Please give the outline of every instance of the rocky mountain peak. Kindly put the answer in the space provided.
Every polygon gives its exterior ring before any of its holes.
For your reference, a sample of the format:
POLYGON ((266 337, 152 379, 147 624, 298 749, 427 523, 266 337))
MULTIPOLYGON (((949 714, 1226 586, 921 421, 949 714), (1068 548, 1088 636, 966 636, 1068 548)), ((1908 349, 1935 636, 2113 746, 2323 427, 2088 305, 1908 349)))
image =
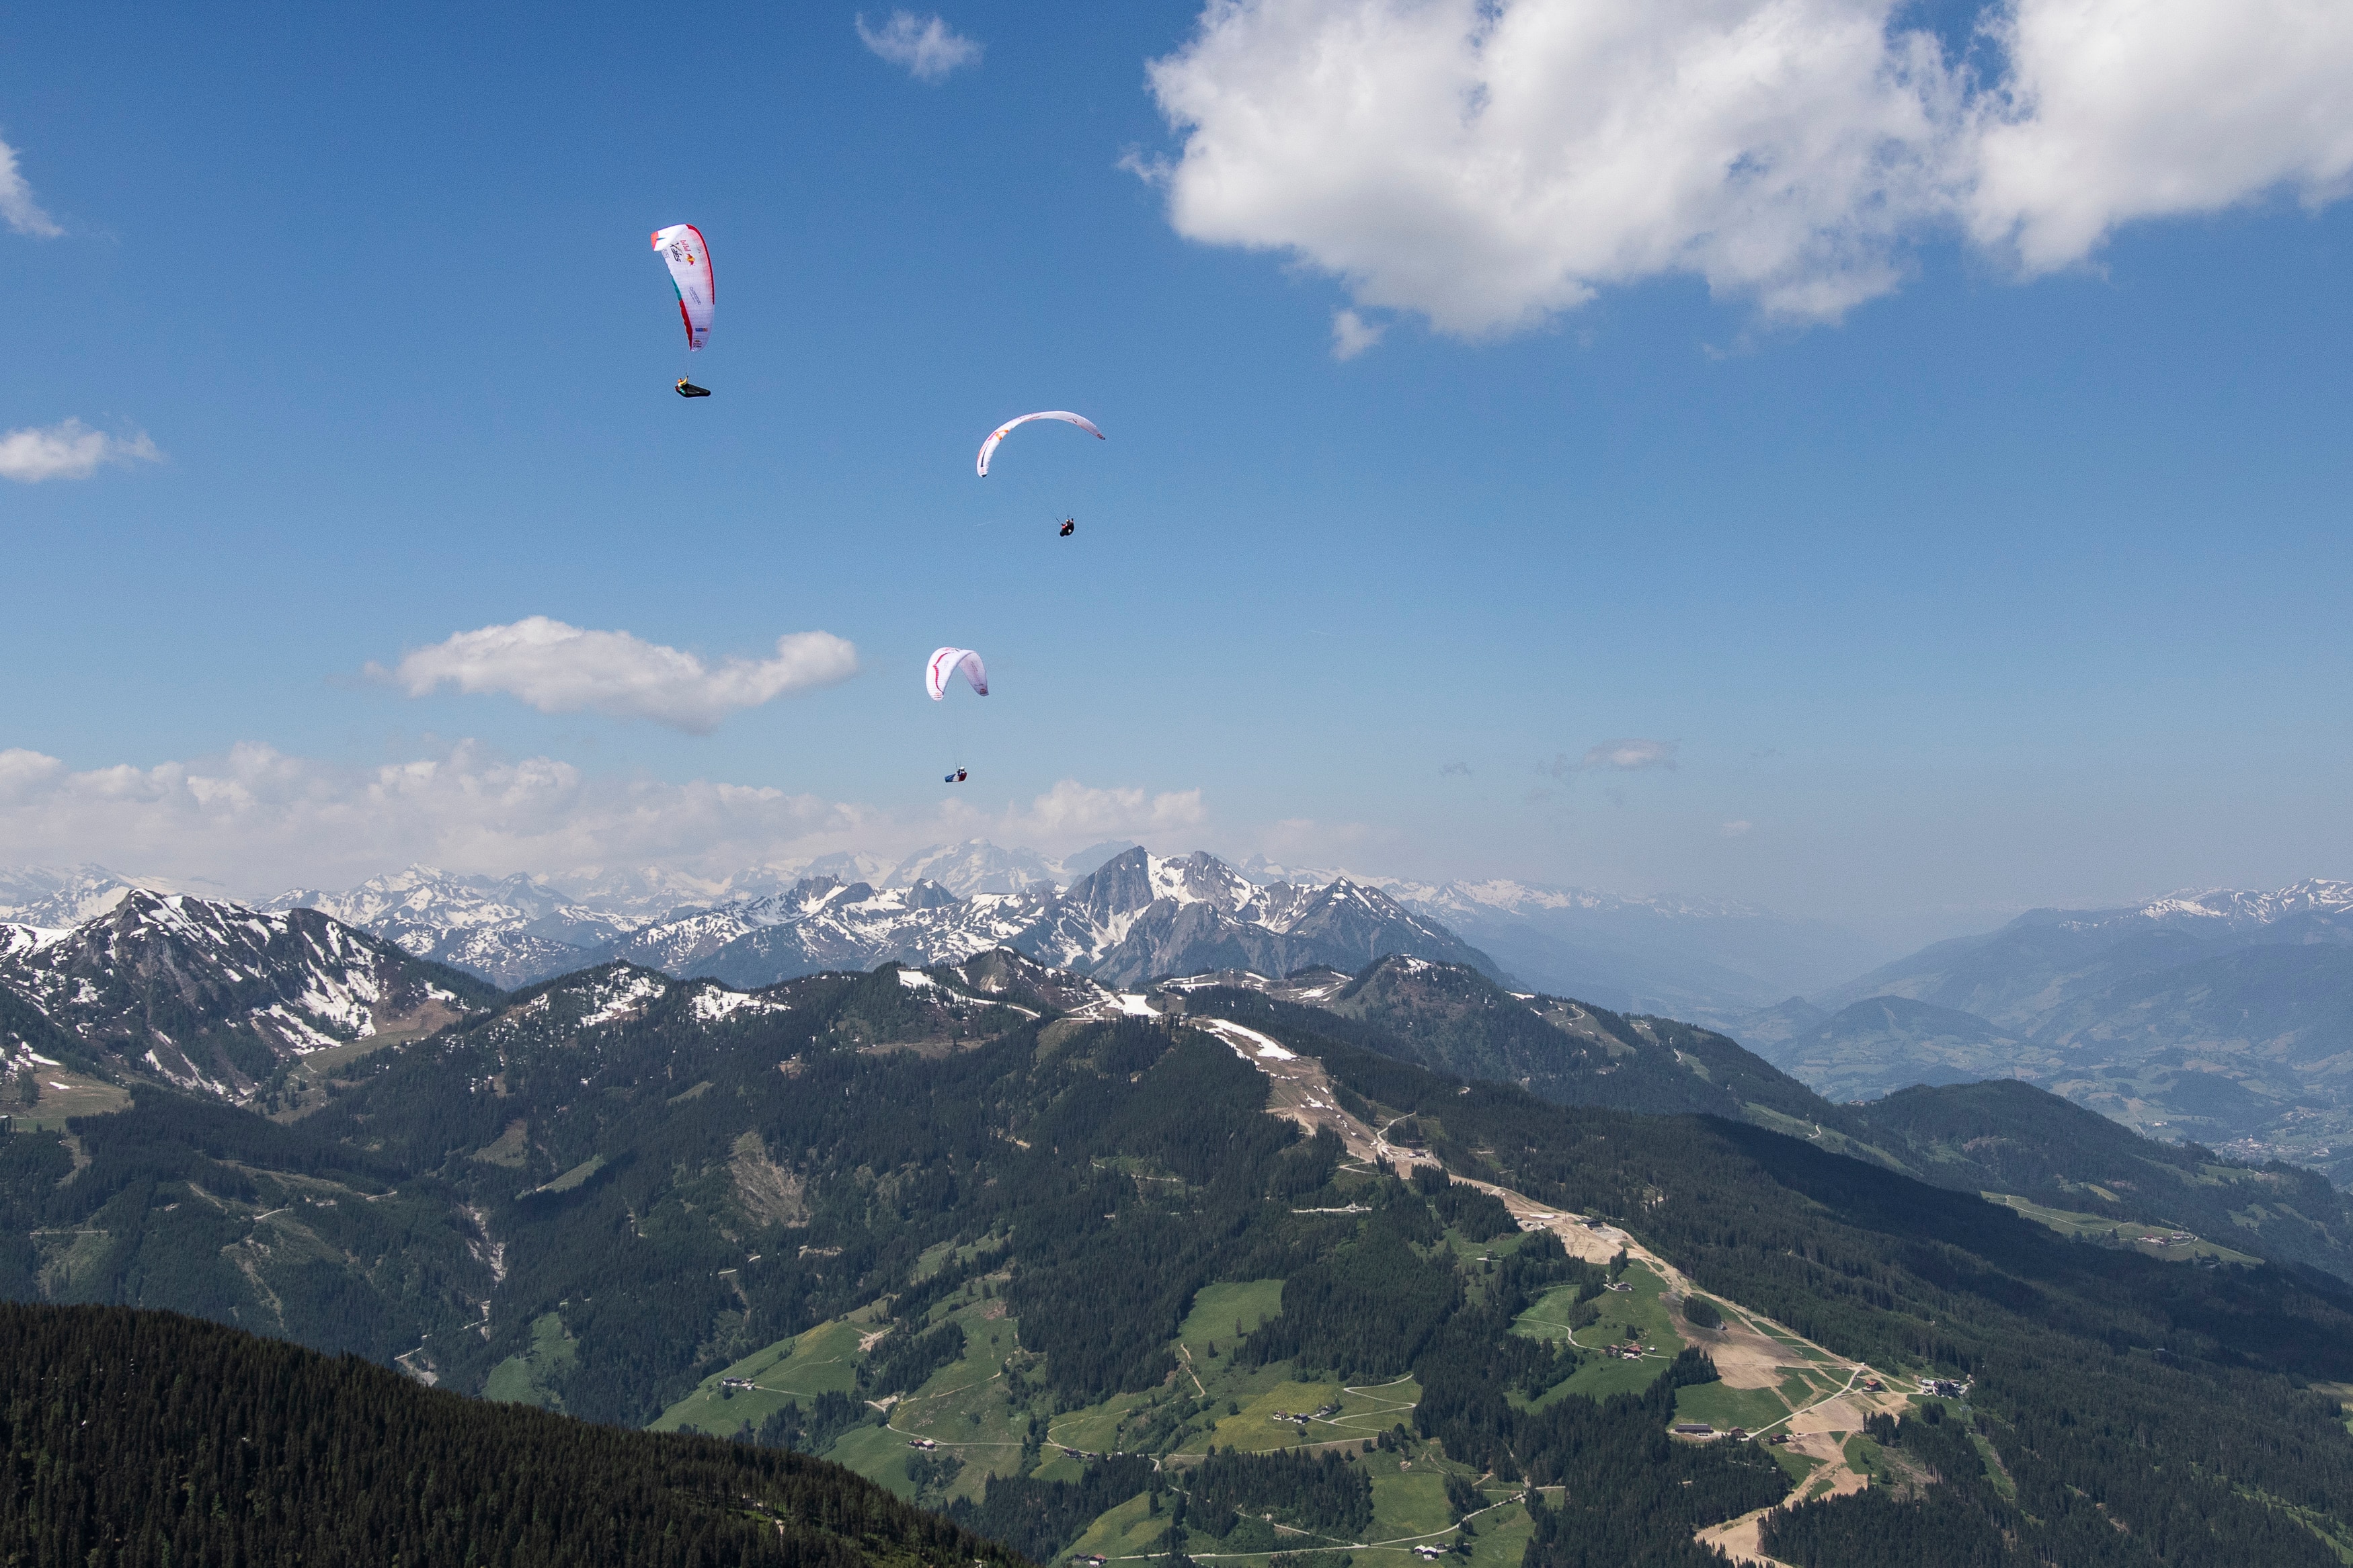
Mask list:
POLYGON ((417 961, 398 945, 310 909, 275 911, 132 886, 103 912, 45 941, 10 945, 0 960, 0 988, 92 1053, 140 1066, 182 1086, 241 1099, 251 1094, 290 1059, 332 1047, 431 1031, 484 1003, 491 991, 470 978, 417 961))

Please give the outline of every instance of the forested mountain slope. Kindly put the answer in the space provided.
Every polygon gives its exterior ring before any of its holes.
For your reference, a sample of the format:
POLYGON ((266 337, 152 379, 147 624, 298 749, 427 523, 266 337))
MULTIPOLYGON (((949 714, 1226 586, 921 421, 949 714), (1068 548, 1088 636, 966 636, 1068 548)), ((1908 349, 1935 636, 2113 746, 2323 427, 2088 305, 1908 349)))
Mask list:
MULTIPOLYGON (((1942 1562, 2330 1561, 2319 1535, 2347 1544, 2346 1491, 2353 1464, 2334 1399, 2295 1393, 2353 1354, 2345 1287, 2290 1269, 2197 1269, 2073 1244, 1971 1197, 1923 1185, 1753 1128, 1546 1107, 1506 1087, 1459 1086, 1310 1033, 1313 1016, 1262 1020, 1289 1047, 1311 1050, 1377 1114, 1410 1113, 1450 1165, 1570 1208, 1614 1215, 1707 1288, 1774 1316, 1849 1355, 1968 1367, 1969 1415, 1983 1480, 1915 1469, 1892 1498, 1939 1519, 1942 1562)), ((1870 1532, 1839 1526, 1819 1563, 1885 1562, 1870 1532)))
MULTIPOLYGON (((2353 1448, 2328 1388, 2353 1376, 2353 1298, 2327 1278, 2274 1266, 2199 1267, 2068 1241, 1998 1206, 1735 1121, 1551 1104, 1518 1088, 1431 1072, 1382 1026, 1241 987, 1120 994, 1008 953, 955 967, 815 977, 753 994, 613 964, 528 991, 434 1037, 358 1058, 324 1104, 291 1126, 143 1089, 136 1110, 6 1141, 7 1293, 164 1304, 357 1348, 463 1392, 820 1451, 1041 1554, 1325 1550, 1405 1568, 1413 1544, 1466 1548, 1472 1568, 1706 1561, 1694 1540, 1818 1479, 1883 1482, 1871 1506, 1959 1512, 1950 1540, 1984 1561, 2327 1563, 2353 1513, 2353 1448), (1929 1440, 1864 1424, 1935 1406, 1967 1430, 1980 1478, 1902 1466, 1929 1440), (1397 1142, 1412 1180, 1286 1121, 1346 1114, 1397 1142), (1788 1447, 1672 1436, 1689 1420, 1798 1434, 1788 1447), (1303 1440, 1337 1468, 1283 1468, 1303 1440), (1079 1456, 1155 1454, 1156 1471, 1079 1456), (1511 1199, 1441 1180, 1433 1161, 1511 1199)), ((1831 1567, 1858 1561, 1835 1501, 1813 1530, 1831 1567)), ((1403 1005, 1377 974, 1355 997, 1403 1005)))
MULTIPOLYGON (((2166 1238, 2188 1231, 2196 1240, 2155 1247, 2160 1256, 2210 1255, 2216 1250, 2306 1263, 2353 1281, 2353 1201, 2314 1173, 2274 1162, 2260 1166, 2225 1161, 2195 1144, 2158 1142, 2040 1089, 2014 1080, 1914 1089, 1859 1105, 1833 1104, 1723 1035, 1668 1018, 1625 1017, 1567 998, 1512 994, 1468 969, 1391 956, 1353 977, 1315 970, 1278 981, 1231 973, 1169 983, 1164 992, 1246 1007, 1244 992, 1334 1016, 1331 1021, 1301 1026, 1465 1079, 1512 1082, 1556 1103, 1660 1112, 1695 1111, 1744 1121, 1962 1192, 2011 1194, 2060 1227, 2131 1247, 2153 1226, 2166 1238)), ((1887 997, 1848 1009, 1937 1010, 1887 997)))
POLYGON ((1569 998, 1512 992, 1472 968, 1400 954, 1377 959, 1353 977, 1329 969, 1302 971, 1282 981, 1229 970, 1171 982, 1162 988, 1180 996, 1213 998, 1211 1005, 1240 1005, 1239 992, 1251 992, 1324 1012, 1359 1026, 1371 1047, 1458 1077, 1514 1083, 1545 1100, 1662 1113, 1697 1112, 1761 1120, 1784 1130, 1842 1124, 1839 1111, 1818 1094, 1723 1036, 1671 1019, 1625 1016, 1569 998))
POLYGON ((0 1480, 0 1559, 160 1568, 192 1563, 404 1563, 667 1568, 721 1563, 797 1568, 911 1568, 942 1562, 1012 1568, 1018 1558, 840 1468, 804 1457, 695 1438, 630 1433, 429 1391, 384 1369, 174 1315, 109 1309, 0 1305, 0 1426, 10 1458, 0 1480))

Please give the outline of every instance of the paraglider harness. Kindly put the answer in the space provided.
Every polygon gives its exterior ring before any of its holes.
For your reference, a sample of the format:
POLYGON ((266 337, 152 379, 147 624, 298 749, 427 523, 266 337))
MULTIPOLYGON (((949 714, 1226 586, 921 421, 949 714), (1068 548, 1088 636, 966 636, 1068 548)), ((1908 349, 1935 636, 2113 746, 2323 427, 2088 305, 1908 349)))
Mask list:
POLYGON ((680 396, 686 398, 707 397, 711 395, 710 391, 696 385, 687 379, 681 378, 676 384, 676 389, 680 396))
POLYGON ((959 768, 944 777, 944 783, 952 784, 959 784, 966 781, 966 770, 959 768))
POLYGON ((1060 523, 1058 536, 1066 538, 1071 536, 1075 530, 1075 521, 1074 518, 1066 517, 1060 523))

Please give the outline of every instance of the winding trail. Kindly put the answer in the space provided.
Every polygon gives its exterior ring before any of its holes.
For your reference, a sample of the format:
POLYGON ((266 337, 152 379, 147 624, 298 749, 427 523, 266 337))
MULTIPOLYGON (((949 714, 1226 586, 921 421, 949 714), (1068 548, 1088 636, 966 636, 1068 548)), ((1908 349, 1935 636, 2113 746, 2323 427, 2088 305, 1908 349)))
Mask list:
MULTIPOLYGON (((1868 1482, 1847 1466, 1836 1435, 1859 1431, 1869 1414, 1901 1412, 1909 1400, 1891 1388, 1874 1394, 1859 1388, 1873 1368, 1833 1353, 1766 1316, 1702 1291, 1725 1310, 1725 1325, 1717 1331, 1692 1331, 1691 1338, 1709 1353, 1727 1388, 1779 1392, 1790 1373, 1846 1375, 1842 1385, 1769 1423, 1761 1432, 1787 1425, 1792 1448, 1823 1463, 1774 1508, 1805 1499, 1862 1490, 1868 1482)), ((1339 1137, 1350 1160, 1366 1169, 1378 1161, 1398 1169, 1443 1163, 1424 1151, 1392 1145, 1386 1135, 1402 1115, 1374 1128, 1342 1108, 1322 1061, 1286 1047, 1262 1033, 1221 1018, 1187 1014, 1183 1021, 1222 1040, 1271 1080, 1267 1111, 1313 1132, 1327 1128, 1339 1137)), ((1557 1237, 1570 1256, 1605 1265, 1620 1253, 1653 1270, 1671 1293, 1691 1294, 1695 1289, 1687 1275, 1626 1232, 1600 1219, 1549 1207, 1508 1186, 1457 1176, 1451 1179, 1497 1197, 1523 1231, 1545 1230, 1557 1237)), ((1787 1568, 1763 1556, 1757 1543, 1767 1509, 1697 1533, 1698 1545, 1723 1549, 1733 1562, 1787 1568)))

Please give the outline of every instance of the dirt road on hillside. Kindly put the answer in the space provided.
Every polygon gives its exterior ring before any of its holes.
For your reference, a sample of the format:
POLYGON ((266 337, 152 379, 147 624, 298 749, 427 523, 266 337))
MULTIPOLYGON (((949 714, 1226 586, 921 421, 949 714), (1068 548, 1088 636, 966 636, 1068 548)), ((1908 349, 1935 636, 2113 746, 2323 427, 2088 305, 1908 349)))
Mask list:
MULTIPOLYGON (((1685 1328, 1685 1338, 1710 1354, 1725 1386, 1744 1390, 1770 1389, 1788 1403, 1792 1386, 1805 1388, 1788 1415, 1757 1430, 1757 1437, 1786 1426, 1790 1449, 1821 1463, 1776 1510, 1797 1500, 1859 1492, 1868 1482, 1845 1463, 1841 1437, 1861 1429, 1869 1414, 1904 1411, 1909 1401, 1893 1390, 1873 1393, 1862 1388, 1873 1369, 1828 1351, 1759 1313, 1711 1294, 1724 1314, 1721 1331, 1685 1328)), ((1267 1111, 1313 1131, 1328 1127, 1340 1138, 1349 1158, 1367 1168, 1377 1160, 1398 1169, 1441 1163, 1426 1152, 1390 1144, 1384 1133, 1341 1107, 1323 1064, 1244 1026, 1196 1015, 1184 1022, 1219 1037, 1271 1080, 1267 1111)), ((1512 1188, 1457 1176, 1452 1179, 1499 1198, 1524 1231, 1545 1230, 1558 1237, 1571 1256, 1603 1265, 1620 1252, 1654 1270, 1677 1295, 1694 1289, 1687 1276, 1625 1232, 1591 1217, 1548 1207, 1512 1188)), ((1787 1568, 1762 1554, 1759 1541, 1766 1509, 1698 1533, 1699 1545, 1722 1549, 1735 1562, 1787 1568)))

